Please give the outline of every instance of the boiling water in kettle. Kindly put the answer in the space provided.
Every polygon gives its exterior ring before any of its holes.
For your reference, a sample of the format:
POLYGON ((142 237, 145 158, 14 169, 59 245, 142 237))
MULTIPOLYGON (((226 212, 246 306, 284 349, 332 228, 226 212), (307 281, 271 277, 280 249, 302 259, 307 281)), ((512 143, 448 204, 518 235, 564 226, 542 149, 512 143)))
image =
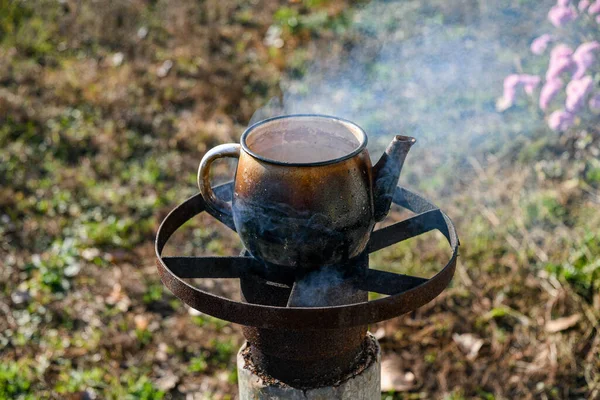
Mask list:
POLYGON ((355 150, 359 146, 358 141, 334 135, 322 131, 318 131, 313 133, 301 132, 287 132, 283 134, 275 132, 271 133, 264 133, 262 138, 251 146, 251 150, 263 157, 280 162, 293 163, 308 163, 323 162, 336 159, 344 156, 355 150))

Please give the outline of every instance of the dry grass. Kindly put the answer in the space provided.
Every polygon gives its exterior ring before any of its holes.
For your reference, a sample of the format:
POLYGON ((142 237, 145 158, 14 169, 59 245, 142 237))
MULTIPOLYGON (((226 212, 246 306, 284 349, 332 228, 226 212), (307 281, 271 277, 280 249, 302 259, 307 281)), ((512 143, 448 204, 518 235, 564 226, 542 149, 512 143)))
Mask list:
MULTIPOLYGON (((346 22, 345 2, 207 1, 71 1, 0 2, 0 124, 0 358, 0 398, 82 398, 95 392, 101 398, 183 398, 190 393, 205 393, 208 399, 236 398, 234 355, 242 339, 239 327, 190 311, 162 287, 153 264, 153 243, 156 227, 170 209, 195 192, 194 176, 201 154, 217 144, 236 140, 256 109, 279 92, 278 83, 282 75, 299 75, 320 44, 342 54, 358 39, 350 33, 338 34, 346 22), (282 24, 283 49, 264 44, 268 27, 287 15, 323 18, 318 26, 282 24)), ((600 185, 592 173, 599 151, 598 132, 571 132, 558 139, 536 132, 491 151, 485 143, 457 166, 441 156, 448 150, 436 143, 415 152, 403 179, 442 207, 457 224, 463 246, 453 286, 433 302, 411 314, 371 327, 382 343, 388 374, 399 393, 386 392, 384 398, 591 399, 600 397, 600 355, 598 274, 600 185)), ((447 257, 447 250, 433 234, 376 254, 371 261, 375 266, 430 276, 447 257)), ((174 254, 237 254, 240 241, 206 217, 191 221, 166 250, 174 254)), ((490 3, 463 0, 455 6, 409 2, 406 26, 412 29, 423 22, 413 15, 442 13, 453 26, 474 22, 490 3)), ((205 288, 228 296, 237 292, 231 282, 203 282, 205 288)), ((230 172, 223 165, 217 174, 223 178, 230 172)))

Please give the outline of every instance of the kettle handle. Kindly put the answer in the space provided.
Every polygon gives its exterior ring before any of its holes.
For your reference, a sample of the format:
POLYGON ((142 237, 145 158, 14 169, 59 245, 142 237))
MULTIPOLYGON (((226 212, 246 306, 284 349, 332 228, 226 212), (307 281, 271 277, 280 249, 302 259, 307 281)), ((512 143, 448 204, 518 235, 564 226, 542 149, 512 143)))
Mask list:
POLYGON ((220 158, 228 157, 239 158, 240 154, 240 144, 230 143, 228 144, 223 144, 210 149, 203 157, 199 165, 197 180, 199 190, 208 208, 217 213, 230 217, 232 217, 232 209, 231 204, 217 197, 212 189, 210 182, 210 169, 213 162, 220 158))

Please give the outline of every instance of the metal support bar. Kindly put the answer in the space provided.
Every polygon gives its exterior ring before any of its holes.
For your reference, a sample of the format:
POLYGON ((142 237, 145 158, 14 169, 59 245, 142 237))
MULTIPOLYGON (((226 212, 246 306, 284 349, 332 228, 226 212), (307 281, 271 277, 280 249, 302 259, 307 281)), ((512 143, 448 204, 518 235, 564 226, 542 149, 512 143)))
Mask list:
MULTIPOLYGON (((166 261, 162 256, 163 248, 172 234, 188 220, 205 210, 205 203, 200 195, 193 196, 174 209, 165 219, 159 228, 155 247, 158 271, 164 284, 178 297, 193 308, 222 319, 248 326, 266 329, 307 330, 338 329, 362 326, 395 317, 411 311, 427 303, 437 296, 450 282, 455 270, 459 244, 455 229, 450 219, 433 205, 418 195, 402 188, 397 188, 394 197, 394 202, 414 212, 422 215, 412 218, 413 222, 400 223, 384 229, 382 233, 374 232, 370 250, 379 248, 383 242, 391 244, 403 238, 402 226, 413 225, 410 229, 424 231, 423 223, 430 222, 436 225, 431 229, 438 229, 448 240, 452 253, 449 261, 443 269, 431 278, 420 283, 415 280, 407 282, 405 277, 390 279, 385 282, 391 287, 387 291, 383 286, 384 279, 367 274, 367 289, 384 293, 391 293, 388 297, 353 304, 311 308, 245 303, 221 297, 199 289, 184 281, 184 278, 197 276, 226 277, 233 277, 241 275, 227 264, 233 261, 242 263, 249 262, 243 258, 234 258, 230 261, 219 258, 208 259, 217 263, 220 267, 202 267, 198 274, 191 270, 196 268, 195 261, 181 260, 166 261)), ((218 196, 230 194, 232 184, 227 184, 214 189, 218 196)), ((284 290, 282 296, 288 293, 284 290)))
POLYGON ((384 271, 370 269, 364 279, 356 282, 357 287, 365 291, 378 293, 388 295, 395 295, 415 288, 428 281, 428 279, 400 274, 384 271))
POLYGON ((246 271, 254 265, 255 261, 250 257, 163 257, 163 260, 169 269, 180 278, 238 278, 246 271))
POLYGON ((433 230, 438 229, 443 221, 441 213, 439 209, 433 209, 373 232, 368 247, 369 254, 371 253, 400 242, 420 235, 433 230))

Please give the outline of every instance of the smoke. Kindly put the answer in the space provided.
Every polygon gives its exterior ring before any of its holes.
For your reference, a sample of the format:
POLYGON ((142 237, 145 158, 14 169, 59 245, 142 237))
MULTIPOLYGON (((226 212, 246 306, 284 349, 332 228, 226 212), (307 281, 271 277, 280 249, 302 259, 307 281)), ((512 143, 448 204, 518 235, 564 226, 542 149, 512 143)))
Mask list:
MULTIPOLYGON (((450 185, 444 179, 457 177, 465 168, 467 158, 483 159, 487 154, 502 150, 516 137, 526 135, 544 124, 542 118, 532 119, 530 112, 523 107, 503 114, 496 111, 496 102, 502 91, 502 83, 506 75, 525 68, 519 64, 515 55, 519 52, 526 55, 532 39, 545 32, 547 11, 554 0, 531 2, 475 0, 436 0, 428 2, 405 0, 401 1, 374 1, 355 12, 352 25, 344 35, 319 47, 304 74, 284 79, 281 83, 281 97, 273 99, 253 115, 251 123, 273 116, 300 113, 313 113, 333 115, 353 121, 365 129, 369 137, 369 152, 376 159, 395 134, 413 136, 418 140, 408 157, 401 182, 419 190, 437 185, 446 191, 450 185)), ((304 295, 292 293, 290 305, 317 306, 334 300, 329 289, 343 282, 334 272, 324 270, 296 284, 295 291, 304 295)))
POLYGON ((346 277, 351 272, 343 268, 331 266, 327 266, 310 272, 294 284, 288 302, 288 306, 293 307, 319 307, 351 304, 363 302, 368 299, 368 294, 365 292, 356 288, 353 280, 346 277))
POLYGON ((310 273, 303 279, 297 282, 293 288, 288 302, 288 306, 305 307, 331 306, 336 304, 336 293, 340 291, 340 287, 344 282, 342 272, 331 267, 326 267, 314 271, 310 273))
POLYGON ((253 116, 252 122, 276 115, 296 113, 319 113, 343 117, 359 124, 367 131, 370 141, 369 148, 373 154, 378 154, 395 133, 409 135, 418 138, 416 153, 426 148, 440 158, 440 163, 445 159, 464 158, 466 146, 480 142, 496 132, 508 133, 522 129, 495 111, 495 102, 500 93, 504 76, 514 69, 514 59, 508 55, 528 47, 528 43, 538 32, 539 23, 545 18, 545 13, 534 13, 525 5, 507 1, 458 0, 453 2, 433 1, 427 6, 415 1, 374 1, 355 12, 352 25, 344 37, 349 39, 341 46, 333 42, 319 49, 303 77, 281 81, 282 98, 273 99, 253 116), (520 35, 513 35, 508 49, 504 38, 516 25, 521 30, 520 35))

